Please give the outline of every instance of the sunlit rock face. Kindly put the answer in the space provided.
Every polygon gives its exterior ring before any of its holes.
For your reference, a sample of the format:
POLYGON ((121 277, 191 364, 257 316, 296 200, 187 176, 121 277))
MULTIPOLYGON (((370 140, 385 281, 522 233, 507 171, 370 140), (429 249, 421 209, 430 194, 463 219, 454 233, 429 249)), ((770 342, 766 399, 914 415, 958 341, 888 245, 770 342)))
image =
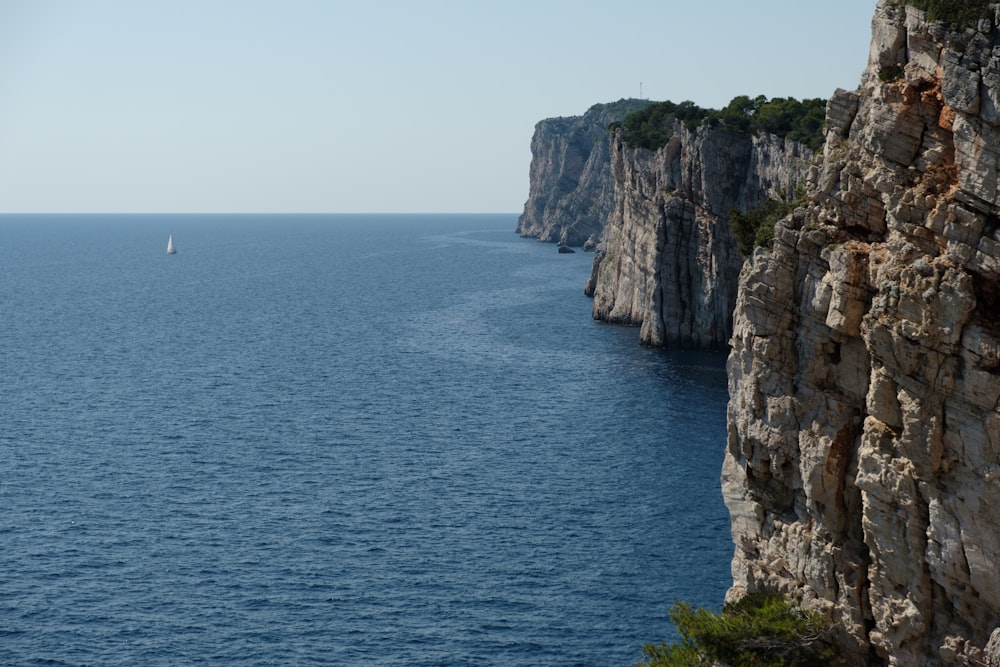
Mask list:
POLYGON ((925 21, 924 13, 889 0, 880 0, 875 13, 869 65, 857 92, 838 91, 828 105, 827 145, 810 182, 810 204, 779 224, 772 250, 758 250, 741 274, 729 362, 729 430, 723 482, 735 543, 732 598, 751 590, 778 589, 827 614, 842 626, 840 640, 850 664, 903 665, 998 664, 1000 636, 983 652, 1000 620, 1000 180, 1000 31, 996 15, 963 32, 925 21))
POLYGON ((643 345, 725 350, 730 338, 740 268, 743 263, 730 227, 730 211, 756 209, 770 197, 786 200, 805 182, 813 152, 803 145, 767 134, 751 134, 708 124, 692 129, 677 121, 668 144, 656 151, 628 146, 619 131, 612 139, 611 162, 614 190, 614 204, 597 253, 586 293, 594 297, 594 317, 603 321, 638 326, 643 345))
POLYGON ((646 100, 628 99, 613 103, 593 105, 583 116, 551 118, 537 122, 531 144, 532 157, 529 174, 529 196, 515 230, 521 236, 572 246, 583 246, 589 241, 595 244, 613 207, 613 185, 611 180, 609 126, 612 122, 621 120, 629 113, 650 104, 646 100))

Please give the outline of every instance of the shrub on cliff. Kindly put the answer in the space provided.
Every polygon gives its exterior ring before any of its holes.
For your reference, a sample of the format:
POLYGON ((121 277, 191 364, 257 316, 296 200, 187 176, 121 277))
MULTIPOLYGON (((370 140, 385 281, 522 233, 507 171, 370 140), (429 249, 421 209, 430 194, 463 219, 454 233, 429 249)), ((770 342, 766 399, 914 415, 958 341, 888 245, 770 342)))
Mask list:
POLYGON ((755 247, 769 247, 774 237, 775 224, 805 202, 804 192, 797 192, 794 200, 786 201, 770 198, 761 206, 756 209, 744 212, 734 209, 730 212, 731 230, 737 242, 737 249, 743 257, 749 256, 755 247))
POLYGON ((799 142, 817 151, 823 144, 823 131, 825 120, 826 101, 820 98, 808 99, 800 101, 794 98, 773 98, 769 100, 763 96, 751 99, 743 95, 733 99, 730 103, 719 115, 727 125, 742 121, 749 130, 756 132, 762 131, 799 142))
POLYGON ((794 665, 800 667, 823 667, 843 664, 830 641, 830 623, 819 614, 807 612, 789 602, 784 596, 774 593, 749 594, 737 603, 725 605, 721 613, 716 613, 681 602, 675 603, 669 612, 681 636, 681 641, 673 644, 646 645, 643 650, 648 662, 641 663, 639 667, 684 667, 717 665, 775 667, 794 665))
POLYGON ((926 12, 926 18, 930 21, 942 21, 958 28, 970 26, 979 19, 989 17, 992 11, 989 5, 995 0, 907 0, 907 4, 922 10, 926 12))
POLYGON ((666 145, 672 135, 674 120, 679 120, 692 129, 712 113, 711 110, 702 109, 689 100, 678 104, 668 101, 652 104, 625 117, 623 121, 610 124, 611 131, 620 127, 624 130, 624 139, 629 145, 654 150, 666 145))
POLYGON ((822 146, 826 101, 818 98, 800 101, 793 98, 776 98, 737 96, 721 111, 704 109, 689 101, 676 104, 669 101, 652 104, 625 117, 623 121, 611 124, 610 129, 622 128, 625 142, 632 146, 654 150, 666 145, 672 135, 675 121, 683 122, 690 130, 705 122, 721 125, 740 132, 766 132, 800 142, 815 150, 822 146))

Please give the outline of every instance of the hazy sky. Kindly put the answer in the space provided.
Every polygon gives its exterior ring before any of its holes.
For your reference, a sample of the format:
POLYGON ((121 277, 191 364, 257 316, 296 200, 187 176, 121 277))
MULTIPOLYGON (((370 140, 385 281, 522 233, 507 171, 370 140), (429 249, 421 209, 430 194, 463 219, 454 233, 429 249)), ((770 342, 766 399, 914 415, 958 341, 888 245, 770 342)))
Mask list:
POLYGON ((717 109, 738 94, 827 98, 837 88, 856 88, 866 62, 875 0, 719 0, 563 0, 355 0, 0 0, 0 212, 521 212, 527 193, 533 124, 546 117, 582 114, 591 104, 640 95, 655 100, 691 101, 717 109))

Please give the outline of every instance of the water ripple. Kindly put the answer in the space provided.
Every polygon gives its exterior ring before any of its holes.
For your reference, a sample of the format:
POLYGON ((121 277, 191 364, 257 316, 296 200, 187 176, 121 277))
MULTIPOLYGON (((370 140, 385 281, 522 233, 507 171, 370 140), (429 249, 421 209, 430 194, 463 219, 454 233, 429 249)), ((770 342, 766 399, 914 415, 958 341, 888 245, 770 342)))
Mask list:
POLYGON ((0 349, 3 431, 0 435, 0 573, 0 663, 34 665, 319 665, 624 665, 636 661, 643 643, 672 637, 665 610, 676 597, 715 607, 726 589, 731 545, 718 483, 725 433, 725 376, 720 356, 661 352, 637 347, 635 332, 594 323, 581 290, 590 257, 514 238, 512 217, 176 217, 168 221, 185 252, 162 257, 163 218, 25 219, 3 217, 0 349))

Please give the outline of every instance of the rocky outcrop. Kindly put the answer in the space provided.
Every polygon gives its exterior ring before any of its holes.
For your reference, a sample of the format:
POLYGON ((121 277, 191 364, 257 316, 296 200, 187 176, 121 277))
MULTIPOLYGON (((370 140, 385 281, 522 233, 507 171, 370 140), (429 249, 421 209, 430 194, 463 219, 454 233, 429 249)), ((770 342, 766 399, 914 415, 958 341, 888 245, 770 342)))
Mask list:
POLYGON ((599 320, 639 326, 641 342, 648 345, 711 349, 725 349, 732 331, 732 317, 742 259, 730 228, 729 215, 732 209, 747 210, 761 206, 769 196, 786 200, 805 179, 813 152, 801 144, 766 134, 752 134, 706 123, 693 130, 676 121, 668 145, 655 151, 627 146, 619 130, 612 141, 612 168, 615 202, 585 292, 594 297, 594 317, 599 320))
POLYGON ((516 227, 517 234, 547 242, 558 242, 572 246, 583 246, 589 239, 595 244, 613 206, 613 185, 611 180, 609 134, 608 127, 612 122, 621 120, 628 114, 649 104, 646 100, 624 99, 614 103, 594 105, 582 116, 545 119, 537 123, 531 143, 532 159, 530 167, 529 196, 516 227))
POLYGON ((987 667, 1000 667, 1000 627, 993 632, 989 641, 985 649, 982 662, 987 667))
POLYGON ((758 250, 741 275, 729 364, 729 432, 722 482, 736 543, 731 596, 758 589, 779 589, 837 620, 848 664, 903 665, 996 664, 998 637, 983 651, 1000 620, 1000 180, 1000 32, 997 15, 962 33, 925 20, 924 13, 890 0, 878 0, 868 69, 858 92, 838 92, 828 106, 827 142, 822 163, 812 174, 810 204, 779 224, 771 251, 758 250))

